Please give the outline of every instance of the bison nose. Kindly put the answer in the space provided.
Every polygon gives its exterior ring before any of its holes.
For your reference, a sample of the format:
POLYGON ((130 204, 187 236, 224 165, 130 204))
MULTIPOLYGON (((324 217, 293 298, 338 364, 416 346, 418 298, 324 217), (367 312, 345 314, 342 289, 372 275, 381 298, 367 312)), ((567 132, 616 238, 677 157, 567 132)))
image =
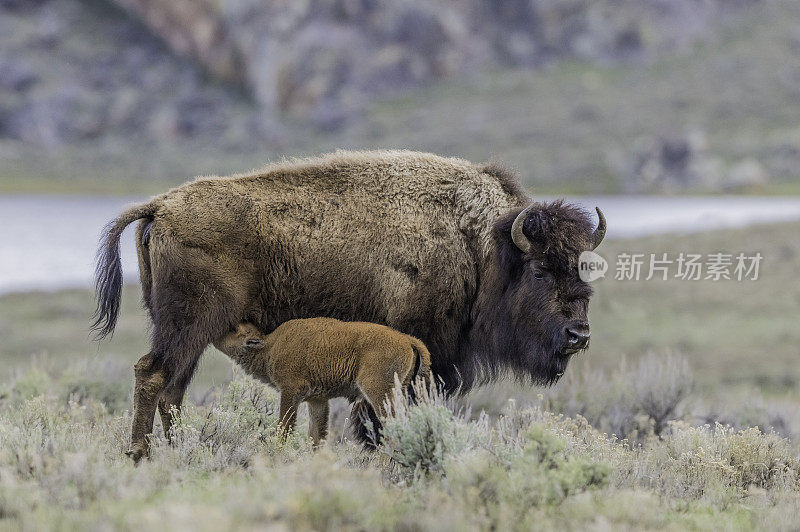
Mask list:
POLYGON ((569 349, 584 349, 588 344, 590 336, 590 330, 587 323, 583 322, 584 323, 576 323, 566 327, 566 334, 569 349))

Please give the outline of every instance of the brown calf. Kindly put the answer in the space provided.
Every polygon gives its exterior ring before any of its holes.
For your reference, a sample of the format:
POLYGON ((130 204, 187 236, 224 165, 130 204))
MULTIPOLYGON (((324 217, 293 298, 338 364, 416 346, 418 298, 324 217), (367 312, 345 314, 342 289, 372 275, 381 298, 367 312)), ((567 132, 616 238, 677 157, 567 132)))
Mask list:
POLYGON ((350 400, 365 399, 379 416, 385 416, 384 402, 394 386, 396 374, 403 388, 408 387, 417 375, 428 377, 431 363, 429 351, 420 340, 385 326, 363 322, 345 322, 330 318, 293 319, 281 325, 271 334, 262 334, 253 324, 240 324, 236 331, 227 335, 216 347, 240 364, 248 373, 280 390, 280 418, 284 435, 294 428, 298 405, 304 401, 309 402, 310 416, 309 434, 316 445, 326 438, 328 421, 328 400, 337 397, 344 397, 350 400))
MULTIPOLYGON (((281 392, 280 407, 281 438, 294 429, 298 405, 304 401, 308 402, 310 413, 309 435, 317 447, 327 436, 329 408, 328 400, 337 397, 344 397, 351 401, 363 400, 371 411, 366 413, 375 421, 375 414, 382 417, 386 415, 384 404, 394 385, 396 375, 405 390, 417 375, 429 379, 431 362, 429 352, 423 342, 416 338, 379 324, 360 322, 345 322, 330 318, 311 318, 286 321, 270 334, 265 334, 249 323, 243 323, 214 345, 243 367, 247 373, 262 381, 275 387, 281 392)), ((130 455, 136 460, 148 452, 146 448, 129 450, 130 455)), ((362 402, 353 412, 356 413, 365 406, 362 402)), ((147 393, 136 393, 137 398, 147 393)))

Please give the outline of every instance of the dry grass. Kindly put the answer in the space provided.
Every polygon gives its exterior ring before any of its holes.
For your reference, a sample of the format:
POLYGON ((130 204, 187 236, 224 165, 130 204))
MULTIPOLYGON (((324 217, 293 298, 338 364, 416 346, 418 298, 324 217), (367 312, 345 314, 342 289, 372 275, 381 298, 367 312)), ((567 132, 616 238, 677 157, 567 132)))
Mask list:
MULTIPOLYGON (((800 468, 796 445, 772 432, 707 425, 695 426, 679 421, 670 421, 660 437, 651 435, 636 444, 596 431, 582 416, 566 417, 549 412, 542 403, 519 406, 512 402, 502 412, 469 417, 436 392, 422 394, 419 404, 408 406, 401 396, 395 399, 394 416, 386 420, 386 442, 377 453, 367 454, 346 440, 332 443, 314 454, 302 427, 283 445, 277 439, 276 393, 240 374, 207 406, 188 405, 177 421, 172 446, 159 433, 154 437, 152 458, 136 468, 124 457, 130 413, 109 411, 103 390, 88 386, 81 398, 63 396, 60 380, 33 368, 5 386, 0 401, 0 527, 7 529, 139 529, 146 527, 213 529, 275 527, 302 530, 393 530, 404 528, 429 530, 574 529, 597 526, 644 528, 711 526, 738 529, 800 526, 797 513, 779 509, 800 507, 800 468)), ((106 384, 126 388, 127 380, 105 380, 106 384)))

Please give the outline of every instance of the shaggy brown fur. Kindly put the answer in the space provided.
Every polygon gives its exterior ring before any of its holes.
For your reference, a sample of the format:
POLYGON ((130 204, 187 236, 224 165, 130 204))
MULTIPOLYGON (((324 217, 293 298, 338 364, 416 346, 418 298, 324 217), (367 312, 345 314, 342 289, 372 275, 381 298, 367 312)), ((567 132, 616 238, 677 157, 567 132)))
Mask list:
POLYGON ((280 390, 280 419, 284 433, 293 430, 298 405, 305 400, 309 403, 310 415, 309 433, 316 446, 327 437, 328 400, 337 397, 344 397, 351 401, 363 398, 378 416, 386 416, 384 403, 394 385, 396 375, 403 389, 408 388, 415 377, 430 378, 430 353, 420 340, 378 324, 359 322, 345 322, 329 318, 311 318, 287 321, 269 335, 263 335, 253 324, 240 324, 235 330, 214 345, 242 366, 248 373, 280 390))
POLYGON ((507 171, 458 159, 405 151, 340 152, 316 158, 279 163, 253 174, 197 179, 125 212, 107 229, 98 263, 98 327, 103 335, 113 331, 122 287, 118 243, 123 227, 140 218, 137 240, 144 301, 153 323, 151 350, 137 365, 137 390, 132 438, 134 445, 144 445, 152 428, 155 396, 168 428, 170 406, 179 405, 205 346, 221 339, 241 322, 250 322, 267 333, 289 319, 321 316, 384 324, 422 339, 431 351, 433 370, 448 390, 466 390, 478 380, 492 378, 506 369, 535 382, 552 383, 563 372, 569 357, 565 331, 576 325, 588 334, 586 312, 590 290, 567 265, 576 260, 578 251, 592 248, 593 225, 585 212, 561 203, 537 204, 522 228, 534 245, 524 254, 510 239, 511 222, 531 201, 507 171))

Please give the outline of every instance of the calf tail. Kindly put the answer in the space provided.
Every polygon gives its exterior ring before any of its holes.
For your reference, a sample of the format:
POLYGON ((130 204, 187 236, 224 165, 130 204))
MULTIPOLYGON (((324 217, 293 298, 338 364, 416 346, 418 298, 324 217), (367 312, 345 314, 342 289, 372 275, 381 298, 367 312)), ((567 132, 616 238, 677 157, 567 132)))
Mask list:
MULTIPOLYGON (((374 450, 378 448, 381 442, 381 433, 382 425, 375 411, 367 400, 362 398, 355 402, 352 409, 351 416, 355 440, 359 442, 368 450, 374 450)), ((411 371, 405 379, 403 385, 410 397, 414 394, 413 382, 418 376, 426 380, 426 384, 430 386, 431 374, 431 359, 429 351, 423 342, 417 338, 411 337, 411 346, 415 356, 414 364, 411 371)))
POLYGON ((425 344, 419 339, 412 337, 412 348, 416 356, 415 365, 410 377, 412 381, 418 377, 421 377, 427 382, 425 383, 430 384, 431 374, 431 356, 425 344))
POLYGON ((122 267, 119 248, 120 238, 125 227, 136 220, 144 218, 153 218, 158 206, 154 200, 148 203, 134 206, 125 211, 118 217, 107 224, 103 231, 99 248, 97 254, 97 263, 95 273, 95 284, 97 305, 93 318, 91 329, 96 332, 96 339, 101 339, 113 333, 117 321, 121 297, 122 285, 122 267))

